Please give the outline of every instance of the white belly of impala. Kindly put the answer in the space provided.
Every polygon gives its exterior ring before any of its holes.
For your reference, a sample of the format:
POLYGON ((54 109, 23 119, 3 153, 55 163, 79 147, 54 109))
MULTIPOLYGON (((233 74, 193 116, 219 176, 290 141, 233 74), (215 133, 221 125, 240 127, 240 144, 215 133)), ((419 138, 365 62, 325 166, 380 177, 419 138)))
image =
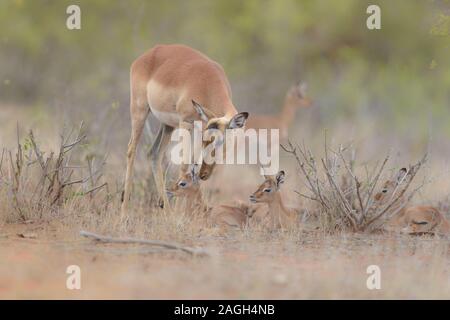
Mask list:
POLYGON ((156 110, 152 108, 151 109, 151 110, 154 116, 161 122, 172 127, 178 127, 180 119, 178 114, 174 112, 164 112, 156 110))

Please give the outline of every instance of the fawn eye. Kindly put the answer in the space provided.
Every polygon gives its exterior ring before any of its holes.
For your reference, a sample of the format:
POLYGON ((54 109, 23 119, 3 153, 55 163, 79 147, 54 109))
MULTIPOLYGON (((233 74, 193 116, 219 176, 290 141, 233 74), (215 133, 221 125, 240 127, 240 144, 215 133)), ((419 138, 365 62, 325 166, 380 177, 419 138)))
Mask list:
POLYGON ((270 192, 273 190, 271 188, 267 188, 262 191, 266 192, 270 192))
POLYGON ((183 188, 186 187, 187 183, 184 181, 182 181, 178 183, 179 186, 183 188))
POLYGON ((422 221, 418 222, 413 220, 412 222, 417 225, 424 225, 428 224, 428 222, 424 221, 422 221))
POLYGON ((383 193, 387 193, 388 190, 387 189, 383 189, 382 192, 383 193))

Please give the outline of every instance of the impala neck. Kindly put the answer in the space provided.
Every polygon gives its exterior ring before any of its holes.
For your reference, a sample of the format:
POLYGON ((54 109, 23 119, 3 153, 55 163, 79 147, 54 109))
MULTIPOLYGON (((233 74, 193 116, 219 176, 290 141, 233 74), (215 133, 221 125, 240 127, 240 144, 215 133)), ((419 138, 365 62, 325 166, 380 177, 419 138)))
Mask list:
POLYGON ((293 102, 288 99, 290 98, 286 97, 281 111, 280 118, 282 124, 286 129, 292 124, 295 119, 296 109, 297 109, 293 102))
POLYGON ((238 113, 238 112, 231 99, 231 94, 222 86, 218 86, 214 88, 214 96, 209 98, 208 101, 205 101, 205 107, 214 114, 214 117, 224 117, 230 120, 234 115, 238 113))
POLYGON ((186 199, 186 212, 189 214, 193 213, 193 212, 199 208, 200 208, 201 211, 204 211, 206 207, 202 194, 202 193, 199 189, 199 191, 192 195, 187 196, 186 199))
POLYGON ((285 207, 281 198, 281 194, 282 193, 278 192, 275 195, 275 199, 271 202, 268 205, 271 218, 274 223, 279 224, 284 227, 286 227, 287 226, 283 225, 283 221, 289 216, 289 212, 286 207, 285 207))

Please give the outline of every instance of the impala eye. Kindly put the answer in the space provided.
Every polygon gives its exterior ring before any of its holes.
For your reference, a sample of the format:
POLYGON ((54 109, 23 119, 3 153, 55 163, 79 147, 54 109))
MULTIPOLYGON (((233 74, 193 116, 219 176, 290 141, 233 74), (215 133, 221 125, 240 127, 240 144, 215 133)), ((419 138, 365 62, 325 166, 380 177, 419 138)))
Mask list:
POLYGON ((218 129, 218 123, 212 123, 206 128, 209 129, 218 129))
POLYGON ((424 225, 428 224, 428 222, 424 221, 422 221, 418 222, 413 220, 412 222, 417 225, 424 225))
POLYGON ((178 183, 179 186, 183 188, 186 187, 187 183, 184 181, 182 181, 178 183))
POLYGON ((266 192, 270 192, 273 190, 271 188, 267 188, 262 191, 266 192))
POLYGON ((382 192, 383 193, 387 193, 388 190, 387 189, 383 189, 382 192))

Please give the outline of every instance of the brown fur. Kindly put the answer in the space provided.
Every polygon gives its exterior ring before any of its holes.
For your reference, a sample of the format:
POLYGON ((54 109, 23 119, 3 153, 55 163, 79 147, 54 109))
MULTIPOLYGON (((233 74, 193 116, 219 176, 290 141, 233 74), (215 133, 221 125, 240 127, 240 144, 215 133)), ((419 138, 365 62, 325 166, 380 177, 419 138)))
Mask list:
POLYGON ((306 96, 305 90, 301 83, 297 85, 293 86, 288 90, 285 96, 284 102, 280 113, 276 115, 252 115, 248 120, 246 124, 246 128, 261 129, 280 129, 280 137, 283 142, 288 139, 288 130, 295 119, 295 115, 298 108, 309 107, 312 105, 312 100, 306 96))
POLYGON ((184 208, 184 212, 189 215, 193 215, 196 213, 204 214, 209 210, 205 202, 201 191, 199 182, 198 175, 199 166, 195 164, 190 166, 188 171, 181 174, 177 181, 167 188, 166 192, 169 197, 177 197, 185 200, 184 208))
POLYGON ((284 181, 285 171, 280 171, 275 177, 269 176, 265 176, 265 180, 250 197, 250 201, 256 203, 268 203, 268 216, 270 220, 269 227, 274 228, 286 228, 296 222, 298 212, 294 209, 286 207, 283 202, 281 197, 280 186, 284 181))
POLYGON ((409 207, 402 210, 388 222, 386 229, 392 231, 408 234, 422 234, 426 233, 446 235, 450 235, 450 224, 441 212, 437 208, 430 206, 412 206, 414 207, 409 207))
MULTIPOLYGON (((161 167, 162 158, 170 139, 170 135, 174 128, 192 129, 192 121, 199 118, 199 112, 193 105, 194 101, 201 105, 205 112, 215 116, 209 119, 209 123, 220 123, 229 124, 239 114, 231 101, 231 92, 230 85, 222 67, 217 63, 198 51, 183 45, 157 45, 134 61, 131 66, 130 79, 130 107, 132 130, 127 155, 127 166, 121 216, 125 216, 130 195, 135 155, 147 116, 151 112, 161 121, 161 129, 150 151, 150 156, 157 189, 159 194, 164 194, 163 179, 161 167)), ((212 166, 202 175, 205 180, 212 174, 212 166)), ((246 119, 249 114, 239 115, 246 119)), ((180 172, 184 172, 186 168, 180 168, 180 172)))
MULTIPOLYGON (((438 234, 450 234, 450 224, 442 213, 437 208, 430 206, 407 206, 407 203, 404 203, 404 199, 400 199, 399 204, 390 209, 391 212, 397 211, 399 212, 386 222, 385 229, 388 231, 398 232, 408 234, 421 234, 425 233, 438 234)), ((410 171, 407 171, 406 168, 402 168, 397 175, 396 178, 389 179, 385 181, 382 187, 382 190, 374 196, 376 205, 381 206, 385 204, 399 193, 403 184, 407 183, 410 178, 410 171), (396 195, 394 193, 397 188, 396 195)))
POLYGON ((253 216, 258 209, 258 207, 243 203, 240 203, 236 206, 224 205, 220 205, 212 208, 210 215, 214 224, 218 226, 224 231, 230 228, 238 228, 243 229, 248 226, 249 221, 253 216))
POLYGON ((248 221, 259 208, 260 207, 240 202, 236 205, 218 205, 211 207, 209 207, 205 204, 199 182, 199 165, 191 165, 189 171, 184 173, 167 191, 170 196, 181 197, 186 199, 185 211, 190 213, 199 212, 206 215, 210 219, 213 224, 218 226, 223 231, 235 227, 242 229, 248 225, 248 221))

